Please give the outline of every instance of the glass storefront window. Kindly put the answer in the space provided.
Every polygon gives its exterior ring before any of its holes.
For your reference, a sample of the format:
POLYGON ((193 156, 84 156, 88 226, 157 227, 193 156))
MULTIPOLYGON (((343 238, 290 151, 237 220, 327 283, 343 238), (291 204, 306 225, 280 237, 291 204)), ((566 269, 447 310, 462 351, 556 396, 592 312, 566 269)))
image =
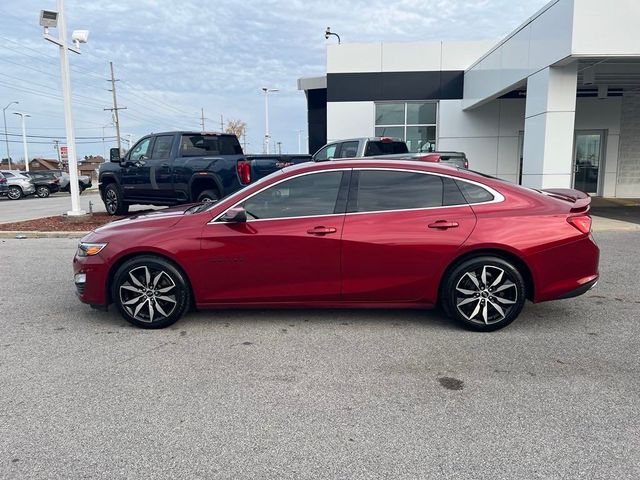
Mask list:
POLYGON ((387 136, 400 138, 406 141, 410 152, 428 152, 435 151, 436 144, 437 102, 385 102, 376 104, 375 136, 387 136))
POLYGON ((376 105, 376 125, 401 125, 405 123, 405 103, 384 103, 376 105))
POLYGON ((436 124, 436 103, 407 103, 407 125, 415 125, 436 124))
POLYGON ((414 152, 430 152, 435 151, 436 130, 436 126, 407 126, 406 131, 406 141, 409 151, 414 152))

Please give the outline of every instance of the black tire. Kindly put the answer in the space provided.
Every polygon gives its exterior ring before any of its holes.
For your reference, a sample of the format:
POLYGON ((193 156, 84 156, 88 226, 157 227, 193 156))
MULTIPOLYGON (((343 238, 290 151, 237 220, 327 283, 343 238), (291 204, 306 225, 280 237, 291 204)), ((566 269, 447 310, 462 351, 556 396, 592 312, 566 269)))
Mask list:
POLYGON ((216 190, 208 189, 210 190, 205 190, 203 191, 198 195, 197 202, 209 202, 218 201, 220 198, 220 196, 216 190))
POLYGON ((521 274, 515 266, 502 258, 490 256, 479 256, 467 260, 454 267, 448 274, 444 280, 441 292, 441 304, 446 314, 468 329, 478 331, 486 332, 498 330, 508 325, 515 320, 523 308, 526 298, 525 283, 521 274))
POLYGON ((155 329, 164 328, 173 324, 189 309, 191 294, 189 284, 183 273, 172 263, 162 258, 150 255, 144 255, 127 260, 116 272, 112 286, 112 297, 123 317, 132 324, 138 327, 148 329, 155 329))
POLYGON ((79 182, 79 194, 81 195, 86 189, 82 183, 83 182, 79 182))
POLYGON ((36 195, 40 198, 45 198, 49 197, 50 193, 50 189, 46 186, 38 186, 36 189, 36 195))
POLYGON ((129 204, 124 201, 122 193, 116 184, 110 182, 105 189, 103 199, 107 213, 110 215, 123 215, 127 213, 129 209, 129 204))
POLYGON ((12 200, 18 200, 22 198, 23 196, 23 192, 21 188, 17 186, 13 185, 11 187, 10 185, 7 193, 7 197, 12 200))

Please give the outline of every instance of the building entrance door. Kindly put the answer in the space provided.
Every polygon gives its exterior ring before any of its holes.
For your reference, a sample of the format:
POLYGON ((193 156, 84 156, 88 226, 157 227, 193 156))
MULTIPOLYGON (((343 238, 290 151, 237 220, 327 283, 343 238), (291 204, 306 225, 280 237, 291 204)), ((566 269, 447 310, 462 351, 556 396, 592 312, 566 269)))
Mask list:
POLYGON ((594 195, 598 195, 600 183, 600 174, 603 170, 604 162, 604 149, 605 133, 602 131, 576 131, 574 146, 574 178, 573 185, 575 189, 594 195))

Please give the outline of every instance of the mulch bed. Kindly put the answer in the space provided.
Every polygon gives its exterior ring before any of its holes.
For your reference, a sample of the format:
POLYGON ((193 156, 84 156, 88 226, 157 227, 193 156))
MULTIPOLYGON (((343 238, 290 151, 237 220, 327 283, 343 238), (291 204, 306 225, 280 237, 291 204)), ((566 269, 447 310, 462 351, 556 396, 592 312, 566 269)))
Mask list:
POLYGON ((66 216, 62 215, 47 217, 31 220, 0 224, 0 231, 40 231, 44 232, 67 231, 75 231, 84 232, 89 231, 115 220, 126 218, 123 216, 111 216, 106 213, 94 213, 86 216, 86 218, 69 220, 66 216))

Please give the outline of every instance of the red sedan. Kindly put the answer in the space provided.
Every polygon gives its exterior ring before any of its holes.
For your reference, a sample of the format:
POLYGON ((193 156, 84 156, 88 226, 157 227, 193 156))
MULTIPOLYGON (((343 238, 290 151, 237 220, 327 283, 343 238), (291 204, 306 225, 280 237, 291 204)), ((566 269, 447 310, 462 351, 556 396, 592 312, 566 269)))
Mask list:
POLYGON ((574 190, 551 190, 539 192, 465 170, 422 162, 353 159, 319 163, 306 163, 279 171, 218 202, 178 207, 113 222, 83 237, 74 260, 75 282, 81 301, 103 308, 114 302, 126 320, 142 328, 163 328, 176 322, 189 308, 270 307, 338 307, 429 308, 440 305, 447 315, 469 328, 486 332, 504 327, 517 317, 527 299, 537 302, 577 296, 592 288, 598 280, 599 250, 590 232, 589 196, 574 190))

